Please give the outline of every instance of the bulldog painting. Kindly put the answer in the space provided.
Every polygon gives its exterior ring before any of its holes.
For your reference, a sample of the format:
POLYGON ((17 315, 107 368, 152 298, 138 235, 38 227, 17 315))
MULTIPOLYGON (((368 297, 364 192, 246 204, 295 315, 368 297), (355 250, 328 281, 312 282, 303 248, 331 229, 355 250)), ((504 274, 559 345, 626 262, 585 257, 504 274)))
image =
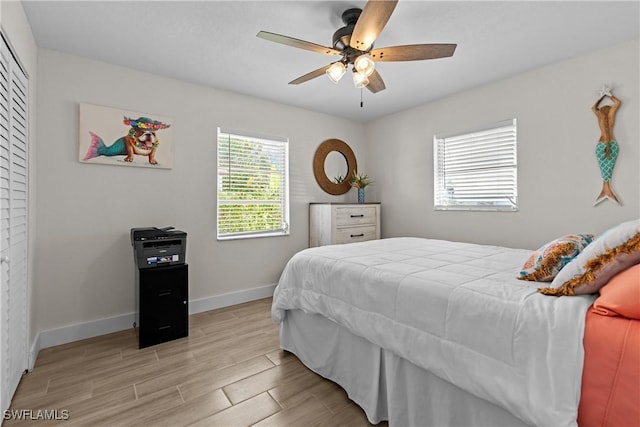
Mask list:
POLYGON ((158 134, 172 126, 165 121, 153 119, 142 115, 120 115, 118 121, 121 130, 123 125, 128 127, 126 134, 122 136, 123 130, 115 131, 114 120, 103 115, 100 120, 111 120, 107 125, 95 122, 96 118, 91 119, 92 123, 87 125, 86 109, 105 108, 109 110, 114 110, 106 107, 90 106, 86 104, 81 104, 81 146, 80 158, 81 162, 106 163, 136 166, 159 167, 171 167, 172 155, 172 150, 160 150, 161 146, 158 134), (86 146, 82 147, 83 138, 86 146), (107 133, 103 135, 99 129, 107 133), (103 140, 114 141, 110 143, 103 140), (163 153, 166 158, 162 157, 163 153))

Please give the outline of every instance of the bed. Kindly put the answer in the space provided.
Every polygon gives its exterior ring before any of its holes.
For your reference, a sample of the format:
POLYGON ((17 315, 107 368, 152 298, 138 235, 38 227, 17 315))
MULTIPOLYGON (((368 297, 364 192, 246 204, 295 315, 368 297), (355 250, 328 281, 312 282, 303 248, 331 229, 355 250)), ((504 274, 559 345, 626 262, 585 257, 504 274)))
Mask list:
MULTIPOLYGON (((610 375, 618 382, 604 381, 596 375, 586 379, 590 385, 596 377, 595 394, 585 394, 591 403, 581 413, 589 414, 586 421, 577 416, 583 390, 583 366, 595 365, 593 372, 602 371, 602 353, 593 361, 583 342, 596 295, 590 294, 556 298, 541 294, 536 283, 518 280, 516 274, 531 254, 529 250, 407 237, 307 249, 296 254, 286 266, 274 294, 272 317, 280 326, 281 347, 293 353, 310 369, 342 386, 352 400, 362 407, 372 424, 388 419, 390 426, 576 426, 606 425, 620 409, 601 397, 620 385, 621 378, 630 396, 622 397, 625 420, 630 416, 640 418, 632 402, 638 399, 638 390, 628 386, 629 381, 640 380, 633 353, 633 342, 640 329, 616 336, 604 334, 593 346, 602 349, 602 339, 615 338, 617 345, 624 341, 626 362, 622 376, 612 361, 610 375)), ((619 322, 619 315, 610 316, 592 315, 619 322)))

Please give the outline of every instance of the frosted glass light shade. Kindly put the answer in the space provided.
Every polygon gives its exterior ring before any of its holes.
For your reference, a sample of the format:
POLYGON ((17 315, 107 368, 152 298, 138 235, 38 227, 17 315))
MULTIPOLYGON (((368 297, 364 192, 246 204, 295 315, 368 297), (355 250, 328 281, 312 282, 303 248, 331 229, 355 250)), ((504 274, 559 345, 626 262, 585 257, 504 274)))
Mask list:
POLYGON ((354 65, 358 72, 363 74, 368 77, 372 74, 375 68, 375 64, 370 55, 364 54, 357 57, 354 62, 354 65))
POLYGON ((327 68, 326 73, 331 80, 336 83, 342 78, 346 71, 346 66, 341 62, 335 62, 327 68))
POLYGON ((360 88, 365 87, 369 84, 369 80, 365 74, 361 73, 354 69, 353 74, 353 81, 356 88, 360 88))

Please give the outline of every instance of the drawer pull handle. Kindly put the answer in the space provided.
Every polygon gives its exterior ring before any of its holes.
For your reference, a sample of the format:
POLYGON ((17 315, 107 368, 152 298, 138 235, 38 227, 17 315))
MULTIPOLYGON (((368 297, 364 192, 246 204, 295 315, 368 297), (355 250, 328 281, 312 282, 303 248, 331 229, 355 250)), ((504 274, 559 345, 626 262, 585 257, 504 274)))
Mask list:
POLYGON ((352 234, 349 236, 353 238, 356 237, 363 237, 364 235, 364 233, 360 233, 362 234, 352 234))
POLYGON ((364 214, 361 214, 357 215, 350 215, 351 218, 360 218, 364 217, 364 214))
POLYGON ((173 293, 170 291, 162 291, 158 293, 159 298, 160 297, 169 296, 173 293))
POLYGON ((158 330, 164 330, 169 329, 173 326, 169 325, 166 325, 158 327, 158 330))

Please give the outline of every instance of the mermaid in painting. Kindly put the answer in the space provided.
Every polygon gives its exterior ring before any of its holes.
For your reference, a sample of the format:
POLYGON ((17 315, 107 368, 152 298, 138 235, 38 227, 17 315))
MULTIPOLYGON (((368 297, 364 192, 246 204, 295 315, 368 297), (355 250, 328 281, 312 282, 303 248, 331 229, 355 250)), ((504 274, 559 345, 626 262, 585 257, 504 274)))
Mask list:
POLYGON ((602 190, 596 200, 594 206, 607 198, 619 204, 621 204, 611 187, 610 182, 619 151, 619 147, 613 135, 613 128, 615 121, 615 115, 622 102, 610 93, 609 89, 603 88, 602 95, 593 106, 592 110, 598 118, 598 122, 601 132, 601 136, 596 147, 596 154, 603 182, 602 190), (614 105, 606 105, 598 107, 605 97, 609 97, 614 105))
POLYGON ((170 127, 170 125, 144 117, 135 119, 124 117, 123 124, 130 127, 128 134, 118 139, 111 145, 107 146, 103 141, 101 137, 90 131, 91 141, 86 155, 83 160, 86 161, 99 156, 118 156, 125 155, 124 162, 133 162, 134 154, 148 157, 148 162, 153 165, 159 164, 155 157, 157 147, 160 142, 156 135, 157 131, 170 127))

